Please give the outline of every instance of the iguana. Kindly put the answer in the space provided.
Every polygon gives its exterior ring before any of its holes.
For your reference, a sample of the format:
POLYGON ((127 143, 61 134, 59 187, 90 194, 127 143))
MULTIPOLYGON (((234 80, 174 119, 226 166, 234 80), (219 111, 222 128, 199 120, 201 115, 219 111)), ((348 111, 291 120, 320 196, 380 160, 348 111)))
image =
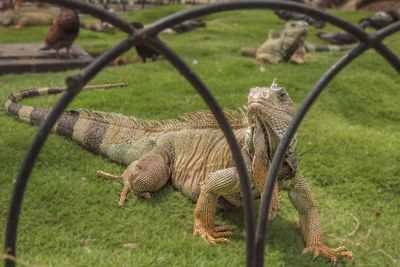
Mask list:
POLYGON ((6 26, 14 28, 18 28, 26 26, 50 25, 51 25, 53 21, 56 17, 56 15, 48 11, 44 10, 20 10, 16 11, 12 10, 8 10, 0 14, 0 26, 6 26))
MULTIPOLYGON (((305 52, 331 52, 346 51, 354 48, 357 46, 349 45, 319 45, 305 44, 304 43, 303 48, 305 52)), ((242 55, 244 56, 251 57, 255 57, 258 49, 257 47, 242 47, 238 52, 242 55)), ((298 64, 302 62, 297 62, 298 64)))
POLYGON ((271 30, 268 35, 266 42, 259 47, 256 53, 256 58, 257 62, 261 65, 267 63, 271 63, 275 64, 277 63, 290 61, 296 63, 303 63, 303 56, 305 52, 303 48, 304 40, 308 32, 308 24, 303 21, 294 21, 290 22, 287 22, 283 31, 275 30, 271 30))
MULTIPOLYGON (((63 112, 53 129, 57 134, 70 138, 89 150, 128 166, 122 175, 118 176, 99 171, 98 176, 121 179, 124 183, 120 198, 119 205, 123 206, 129 191, 150 199, 151 193, 163 187, 170 179, 175 188, 197 203, 194 214, 193 235, 199 235, 205 241, 212 244, 222 242, 229 243, 227 237, 233 234, 227 227, 218 227, 214 225, 214 216, 217 207, 234 207, 243 205, 238 174, 231 153, 224 136, 211 112, 205 111, 184 114, 180 120, 174 119, 159 121, 143 120, 118 114, 80 109, 63 112)), ((283 135, 295 112, 294 106, 291 99, 283 87, 279 87, 274 80, 270 87, 255 87, 250 89, 247 107, 234 111, 223 111, 231 125, 240 146, 247 168, 254 197, 258 197, 263 190, 271 160, 283 135)), ((332 250, 323 243, 321 226, 315 201, 299 167, 296 151, 297 136, 291 142, 275 186, 269 217, 275 217, 279 211, 278 191, 287 191, 290 200, 299 213, 301 230, 306 244, 303 254, 312 253, 315 257, 322 254, 335 264, 339 257, 353 257, 352 253, 342 246, 332 250)), ((27 97, 62 92, 64 88, 42 88, 14 92, 6 100, 5 109, 13 118, 38 126, 48 114, 48 109, 20 105, 15 102, 27 97)))
POLYGON ((256 57, 257 62, 261 65, 265 63, 273 63, 273 64, 290 61, 290 62, 300 64, 304 63, 304 56, 305 52, 341 51, 350 50, 356 46, 337 46, 333 45, 325 46, 308 44, 304 44, 304 40, 308 31, 308 24, 303 21, 295 21, 293 22, 287 22, 284 31, 272 30, 269 33, 267 41, 258 48, 256 47, 243 47, 238 52, 244 56, 256 57))

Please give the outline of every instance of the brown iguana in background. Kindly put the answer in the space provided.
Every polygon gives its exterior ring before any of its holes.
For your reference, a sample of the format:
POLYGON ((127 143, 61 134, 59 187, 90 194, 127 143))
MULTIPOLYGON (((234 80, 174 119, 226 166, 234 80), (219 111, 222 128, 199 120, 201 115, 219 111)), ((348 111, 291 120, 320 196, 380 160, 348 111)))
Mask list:
POLYGON ((0 26, 12 27, 13 28, 18 28, 26 26, 51 25, 56 17, 56 15, 48 11, 44 10, 19 10, 15 11, 10 9, 0 14, 0 26))
POLYGON ((273 30, 269 32, 267 41, 258 48, 256 52, 256 57, 257 63, 261 65, 267 63, 271 63, 275 64, 277 63, 290 61, 299 64, 303 63, 304 51, 305 53, 303 46, 305 38, 308 32, 308 24, 304 21, 290 21, 292 22, 287 22, 283 31, 273 30))
POLYGON ((256 47, 243 47, 238 51, 242 56, 256 57, 257 63, 261 65, 267 63, 275 64, 288 61, 293 63, 300 64, 304 63, 304 56, 305 52, 342 51, 349 50, 355 47, 350 45, 333 45, 325 46, 321 45, 303 44, 308 31, 308 24, 303 21, 294 21, 292 22, 287 22, 283 31, 271 30, 269 33, 267 41, 258 48, 256 47))
MULTIPOLYGON (((226 237, 233 234, 225 227, 218 227, 213 224, 216 207, 234 207, 242 205, 242 199, 239 178, 229 146, 212 113, 208 111, 188 113, 181 116, 181 120, 175 119, 160 121, 149 121, 118 114, 83 110, 65 111, 52 130, 58 134, 70 138, 89 150, 109 158, 114 161, 128 165, 122 176, 116 176, 100 171, 97 175, 112 178, 121 178, 124 184, 120 199, 119 205, 123 207, 129 190, 148 199, 151 193, 163 187, 169 179, 178 190, 197 203, 194 214, 193 234, 201 236, 207 243, 230 242, 226 237)), ((254 197, 259 197, 263 189, 272 158, 283 135, 295 112, 294 104, 284 88, 278 86, 274 80, 270 87, 255 87, 250 90, 246 112, 242 110, 225 112, 240 146, 247 168, 254 197)), ((334 263, 342 256, 352 258, 353 254, 342 246, 333 250, 322 242, 322 230, 315 201, 299 167, 296 152, 297 136, 291 142, 275 186, 269 217, 275 217, 279 211, 278 190, 287 191, 290 200, 299 213, 301 230, 306 244, 303 254, 312 253, 314 257, 322 254, 334 263)), ((40 124, 48 113, 49 109, 20 105, 15 102, 26 97, 62 92, 64 88, 42 88, 13 92, 6 101, 5 108, 9 115, 21 121, 36 125, 40 124)))

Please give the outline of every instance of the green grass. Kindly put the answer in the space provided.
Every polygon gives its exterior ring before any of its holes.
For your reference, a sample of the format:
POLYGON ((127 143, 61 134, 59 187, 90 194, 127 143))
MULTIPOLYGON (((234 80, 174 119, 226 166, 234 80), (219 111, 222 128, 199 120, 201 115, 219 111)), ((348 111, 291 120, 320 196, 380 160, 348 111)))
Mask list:
MULTIPOLYGON (((215 219, 217 225, 228 225, 235 233, 229 245, 211 246, 192 236, 192 223, 195 204, 169 185, 153 195, 149 201, 130 194, 125 207, 117 208, 121 185, 113 181, 97 178, 95 172, 100 169, 118 174, 125 168, 84 150, 74 143, 61 137, 51 135, 37 161, 25 194, 18 232, 17 257, 25 262, 41 266, 243 266, 245 261, 245 233, 242 210, 218 211, 215 219), (134 250, 123 247, 124 243, 135 243, 139 247, 134 250), (90 250, 82 248, 79 244, 82 239, 90 250)), ((298 151, 301 167, 317 201, 326 241, 331 246, 347 245, 356 255, 354 266, 395 266, 391 259, 375 250, 382 249, 396 259, 400 259, 400 194, 400 77, 382 57, 372 50, 361 56, 335 77, 313 106, 298 131, 299 139, 298 151), (354 237, 346 235, 354 229, 355 222, 350 213, 358 218, 360 226, 354 237), (332 235, 349 241, 336 241, 332 235), (382 213, 376 217, 377 208, 382 213)), ((260 72, 254 59, 240 56, 237 52, 242 46, 257 46, 264 42, 270 29, 282 29, 285 24, 270 11, 257 10, 220 13, 204 17, 208 27, 181 35, 161 34, 161 38, 184 58, 210 89, 224 108, 234 108, 245 105, 249 87, 269 85, 276 76, 279 84, 286 87, 297 106, 319 78, 343 53, 310 53, 303 66, 286 63, 265 66, 267 72, 260 72)), ((162 57, 154 63, 142 64, 133 49, 124 55, 134 63, 116 67, 106 67, 90 84, 129 82, 129 88, 81 92, 68 109, 83 108, 120 113, 146 119, 161 119, 174 118, 185 112, 206 109, 206 106, 187 81, 162 57)), ((9 202, 15 179, 27 149, 38 128, 13 120, 2 110, 0 114, 0 248, 3 252, 4 235, 9 202)), ((327 266, 326 260, 320 258, 312 264, 310 256, 300 256, 304 243, 297 225, 297 215, 284 192, 281 192, 282 210, 279 217, 269 224, 265 257, 266 266, 327 266)), ((4 100, 12 91, 36 87, 63 86, 66 77, 80 71, 74 70, 68 72, 13 75, 0 76, 0 99, 4 100)), ((109 35, 82 30, 76 43, 92 53, 100 53, 127 37, 122 33, 109 35)), ((0 39, 2 43, 42 42, 48 27, 33 27, 20 29, 0 29, 0 39)), ((134 12, 124 15, 125 19, 140 20, 146 23, 185 7, 174 6, 134 12)), ((49 108, 60 97, 55 95, 26 100, 22 103, 49 108)), ((334 11, 338 15, 355 23, 371 13, 342 12, 334 11)), ((323 44, 314 35, 317 31, 311 27, 306 43, 323 44)), ((388 45, 400 56, 399 40, 388 45)), ((336 31, 335 27, 328 25, 324 31, 336 31)), ((347 267, 348 261, 342 260, 340 264, 347 267)))

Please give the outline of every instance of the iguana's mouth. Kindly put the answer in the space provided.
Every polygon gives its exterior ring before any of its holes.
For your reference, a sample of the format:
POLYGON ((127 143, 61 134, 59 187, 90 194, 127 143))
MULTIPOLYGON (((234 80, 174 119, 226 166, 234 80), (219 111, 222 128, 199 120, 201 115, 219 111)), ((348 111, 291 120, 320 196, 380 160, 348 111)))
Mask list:
POLYGON ((248 103, 248 108, 249 110, 254 109, 259 110, 263 109, 264 110, 272 110, 280 112, 282 112, 286 113, 286 110, 277 108, 271 105, 266 104, 265 102, 259 101, 252 101, 248 103))
POLYGON ((273 133, 280 139, 283 135, 290 122, 291 117, 286 110, 278 108, 267 103, 255 100, 248 103, 248 120, 250 124, 254 123, 257 118, 263 127, 263 131, 267 133, 273 133))

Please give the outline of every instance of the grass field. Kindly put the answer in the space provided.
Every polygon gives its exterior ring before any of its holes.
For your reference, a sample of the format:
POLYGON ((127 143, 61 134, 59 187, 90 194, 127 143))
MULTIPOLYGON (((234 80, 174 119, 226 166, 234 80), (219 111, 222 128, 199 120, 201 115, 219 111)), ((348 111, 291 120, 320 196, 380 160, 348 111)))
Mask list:
MULTIPOLYGON (((98 169, 114 173, 122 172, 125 168, 88 152, 69 140, 51 134, 37 161, 25 194, 18 232, 17 257, 27 263, 42 266, 243 266, 245 261, 245 233, 242 210, 218 211, 216 217, 216 224, 229 226, 235 233, 229 245, 211 246, 192 236, 192 223, 195 204, 169 185, 153 195, 149 201, 130 194, 124 208, 117 208, 121 183, 95 177, 98 169), (138 247, 134 250, 123 247, 125 243, 135 243, 138 247)), ((353 62, 332 81, 313 106, 298 131, 299 139, 298 151, 301 167, 317 201, 326 243, 333 246, 345 245, 356 254, 353 266, 400 266, 400 76, 380 55, 370 50, 353 62), (358 219, 360 226, 353 236, 347 235, 354 230, 355 220, 352 216, 358 219)), ((275 76, 280 86, 285 86, 297 106, 319 78, 344 52, 308 53, 304 65, 282 64, 265 66, 266 72, 261 73, 255 59, 241 56, 237 52, 242 46, 258 46, 264 42, 270 29, 282 29, 285 25, 271 10, 225 12, 204 17, 208 27, 181 35, 160 34, 160 38, 179 54, 203 80, 224 108, 235 108, 245 105, 249 87, 270 85, 275 76)), ((132 115, 145 119, 159 119, 175 118, 182 113, 205 109, 206 106, 187 81, 162 57, 157 61, 142 64, 133 49, 122 56, 132 63, 117 67, 106 67, 90 84, 128 82, 129 86, 125 88, 81 92, 68 109, 84 108, 132 115)), ((4 250, 4 235, 9 202, 15 179, 27 149, 38 128, 13 120, 1 109, 0 117, 0 250, 4 250)), ((265 254, 265 266, 328 266, 327 260, 319 258, 312 264, 310 256, 300 256, 304 244, 297 222, 298 218, 285 193, 281 192, 282 209, 280 215, 270 223, 265 254)), ((65 72, 0 76, 0 99, 4 100, 12 91, 37 87, 63 86, 66 76, 80 72, 79 69, 65 72)), ((124 39, 126 35, 119 32, 113 35, 82 31, 76 43, 92 53, 101 53, 124 39)), ((32 27, 20 29, 0 29, 0 43, 42 42, 48 27, 32 27)), ((149 23, 165 15, 184 8, 184 6, 169 6, 124 14, 123 18, 149 23)), ((59 95, 24 100, 22 103, 42 107, 49 107, 55 103, 59 95)), ((371 13, 331 11, 354 23, 371 13)), ((311 28, 306 43, 323 44, 315 36, 317 29, 311 28)), ((400 40, 395 40, 388 45, 396 54, 400 56, 400 40)), ((335 27, 328 24, 324 31, 336 31, 335 27)), ((340 266, 348 266, 348 261, 342 260, 340 266)), ((397 38, 397 34, 386 39, 397 38)))

